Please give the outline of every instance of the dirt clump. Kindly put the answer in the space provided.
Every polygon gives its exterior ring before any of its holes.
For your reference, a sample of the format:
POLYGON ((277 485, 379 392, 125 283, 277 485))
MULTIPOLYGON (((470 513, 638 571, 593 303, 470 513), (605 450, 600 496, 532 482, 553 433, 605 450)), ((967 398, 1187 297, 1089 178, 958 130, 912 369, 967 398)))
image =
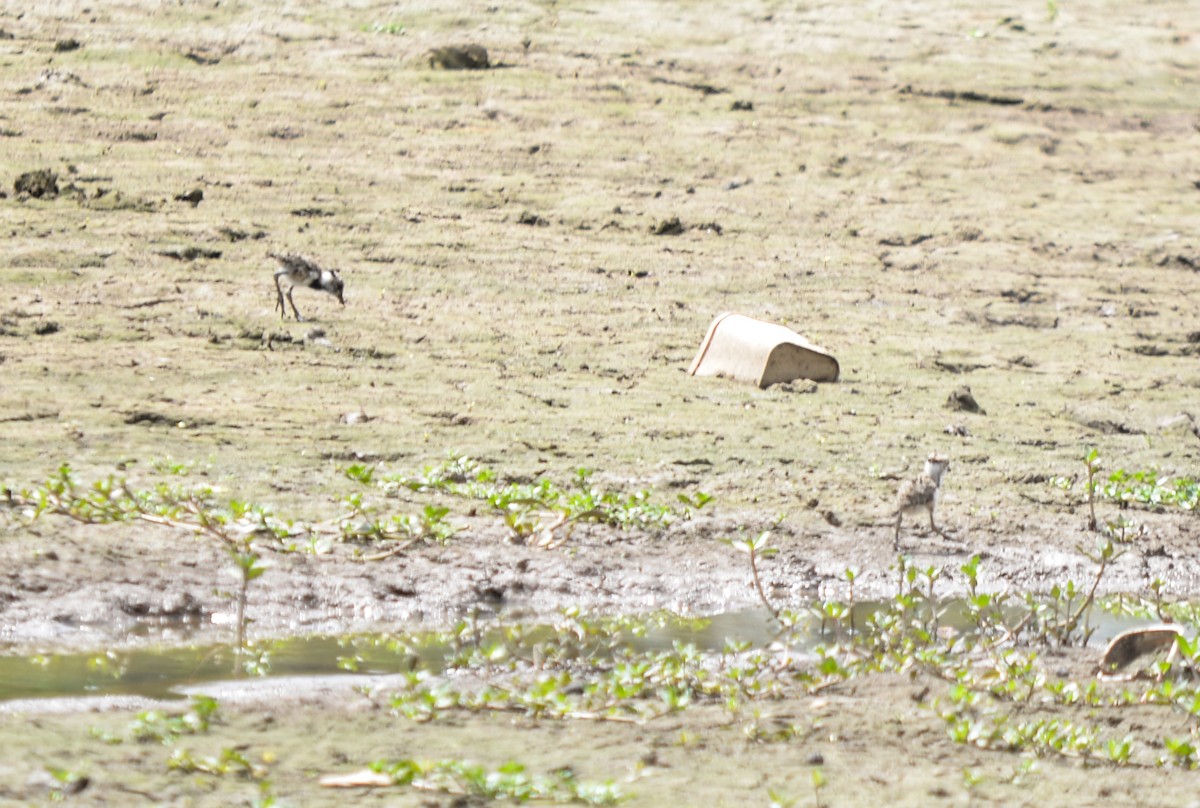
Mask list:
POLYGON ((485 70, 491 66, 488 51, 482 46, 475 44, 461 46, 445 46, 432 49, 426 55, 429 66, 436 69, 453 70, 485 70))
POLYGON ((678 216, 673 216, 669 218, 661 220, 650 228, 651 234, 656 236, 671 235, 680 235, 685 231, 685 227, 678 216))
POLYGON ((57 173, 48 169, 40 169, 21 174, 14 182, 14 192, 19 196, 38 198, 54 198, 58 196, 59 190, 57 173))
POLYGON ((948 398, 946 404, 946 408, 956 411, 961 411, 983 415, 987 412, 979 405, 969 386, 964 385, 955 389, 948 398))

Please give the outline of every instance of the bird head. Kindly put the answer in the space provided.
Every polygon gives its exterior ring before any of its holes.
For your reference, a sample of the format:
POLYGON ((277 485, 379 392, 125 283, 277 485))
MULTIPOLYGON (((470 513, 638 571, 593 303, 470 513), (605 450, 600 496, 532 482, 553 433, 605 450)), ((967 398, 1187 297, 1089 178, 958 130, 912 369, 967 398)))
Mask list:
POLYGON ((336 270, 329 270, 329 276, 323 285, 326 291, 334 295, 343 307, 345 303, 343 294, 344 290, 344 282, 338 275, 336 270))

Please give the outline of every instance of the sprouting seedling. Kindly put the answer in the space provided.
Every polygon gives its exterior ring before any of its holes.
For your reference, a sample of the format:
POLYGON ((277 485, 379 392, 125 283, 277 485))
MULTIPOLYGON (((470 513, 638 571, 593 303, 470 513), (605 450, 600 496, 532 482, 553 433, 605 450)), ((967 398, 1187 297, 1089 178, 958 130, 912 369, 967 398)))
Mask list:
POLYGON ((980 773, 965 766, 962 771, 962 780, 963 786, 968 794, 968 801, 971 802, 971 796, 976 788, 984 781, 984 776, 980 773))
POLYGON ((754 588, 760 599, 773 617, 778 618, 780 613, 778 608, 768 598, 762 585, 757 563, 758 558, 769 558, 777 553, 777 548, 767 546, 771 531, 763 531, 757 537, 728 542, 736 549, 748 555, 754 588))
POLYGON ((819 808, 823 804, 821 795, 823 790, 827 784, 827 779, 820 767, 814 767, 811 772, 811 777, 814 790, 814 797, 815 805, 819 808))
MULTIPOLYGON (((1111 539, 1098 541, 1095 552, 1090 552, 1081 547, 1076 548, 1079 552, 1097 565, 1097 571, 1087 595, 1070 617, 1062 632, 1061 640, 1066 641, 1079 625, 1080 621, 1087 613, 1094 601, 1100 582, 1111 564, 1124 554, 1125 550, 1118 550, 1111 539)), ((1081 644, 1085 646, 1095 628, 1085 628, 1081 644)))
POLYGON ((701 491, 697 491, 694 495, 690 496, 682 493, 677 495, 677 500, 685 506, 685 513, 690 515, 692 509, 699 510, 712 500, 713 496, 701 491))
POLYGON ((1086 498, 1089 509, 1089 515, 1088 530, 1097 531, 1098 523, 1095 511, 1095 498, 1097 485, 1096 478, 1100 468, 1098 450, 1093 446, 1086 454, 1084 458, 1087 476, 1086 498))
POLYGON ((1116 519, 1107 521, 1104 526, 1104 533, 1115 542, 1119 544, 1129 544, 1139 537, 1145 535, 1146 527, 1126 518, 1120 514, 1116 519))
POLYGON ((781 791, 769 788, 768 792, 769 804, 769 808, 793 808, 798 802, 797 798, 792 797, 781 791))
POLYGON ((258 554, 248 549, 243 551, 231 549, 231 555, 236 564, 236 568, 240 579, 240 584, 237 599, 237 612, 236 623, 237 637, 236 642, 238 661, 246 648, 245 641, 247 619, 245 614, 250 582, 258 578, 265 572, 265 567, 260 563, 260 558, 258 554))
POLYGON ((1106 747, 1108 760, 1112 763, 1118 766, 1123 766, 1129 764, 1133 748, 1133 737, 1127 734, 1124 738, 1120 739, 1113 738, 1108 740, 1106 747))
POLYGON ((1199 750, 1190 738, 1163 738, 1163 746, 1169 754, 1159 758, 1162 763, 1169 763, 1187 769, 1193 769, 1197 767, 1197 755, 1199 750))
POLYGON ((376 469, 375 465, 361 464, 354 464, 345 469, 344 473, 348 478, 356 481, 363 485, 370 485, 376 469))
POLYGON ((80 771, 56 767, 46 766, 45 770, 57 785, 51 792, 51 800, 56 802, 63 801, 68 797, 77 793, 87 787, 89 778, 80 771))
POLYGON ((855 583, 858 577, 858 570, 852 567, 849 567, 844 570, 843 577, 848 582, 848 611, 850 622, 850 631, 853 636, 856 630, 854 613, 855 597, 855 583))

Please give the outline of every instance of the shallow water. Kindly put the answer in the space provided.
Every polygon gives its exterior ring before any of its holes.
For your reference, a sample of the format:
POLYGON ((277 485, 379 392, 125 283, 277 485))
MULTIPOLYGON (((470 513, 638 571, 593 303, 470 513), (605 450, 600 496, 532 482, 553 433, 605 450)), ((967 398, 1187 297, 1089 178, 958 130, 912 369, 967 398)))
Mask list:
MULTIPOLYGON (((0 701, 81 696, 137 696, 156 699, 179 699, 184 689, 232 678, 291 677, 322 677, 331 675, 404 673, 416 666, 438 669, 447 652, 445 645, 420 645, 417 659, 388 645, 394 635, 299 636, 261 644, 257 652, 267 655, 261 673, 244 674, 243 663, 256 655, 244 656, 240 663, 233 645, 173 646, 106 653, 0 657, 0 701), (355 671, 347 670, 338 661, 355 657, 355 671)), ((764 609, 724 613, 699 620, 682 620, 649 629, 644 636, 628 639, 627 646, 639 652, 668 650, 676 643, 688 643, 705 652, 719 652, 731 641, 762 647, 779 638, 778 626, 764 609)), ((1148 622, 1100 614, 1092 619, 1097 628, 1089 644, 1100 647, 1119 632, 1148 622)), ((813 621, 807 632, 792 635, 791 646, 800 652, 830 639, 818 621, 813 621)), ((959 630, 969 628, 956 601, 943 605, 942 624, 959 630)), ((862 627, 880 604, 864 602, 854 606, 854 625, 862 627)), ((552 636, 548 627, 542 638, 552 636)))

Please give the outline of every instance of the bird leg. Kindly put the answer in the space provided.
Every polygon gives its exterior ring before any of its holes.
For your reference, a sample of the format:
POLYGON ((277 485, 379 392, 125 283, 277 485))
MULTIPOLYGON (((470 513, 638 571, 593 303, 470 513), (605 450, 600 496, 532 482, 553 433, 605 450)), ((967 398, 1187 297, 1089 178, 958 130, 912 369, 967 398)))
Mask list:
POLYGON ((284 273, 276 273, 274 277, 276 288, 277 286, 277 301, 276 308, 280 313, 282 322, 285 317, 286 310, 284 304, 284 295, 280 286, 280 276, 284 273))
POLYGON ((289 288, 287 295, 287 299, 294 313, 297 322, 303 321, 304 319, 299 313, 293 301, 292 296, 295 287, 293 286, 289 288))
POLYGON ((936 525, 934 518, 934 508, 931 503, 929 509, 930 523, 933 531, 944 538, 950 538, 947 532, 936 525))

